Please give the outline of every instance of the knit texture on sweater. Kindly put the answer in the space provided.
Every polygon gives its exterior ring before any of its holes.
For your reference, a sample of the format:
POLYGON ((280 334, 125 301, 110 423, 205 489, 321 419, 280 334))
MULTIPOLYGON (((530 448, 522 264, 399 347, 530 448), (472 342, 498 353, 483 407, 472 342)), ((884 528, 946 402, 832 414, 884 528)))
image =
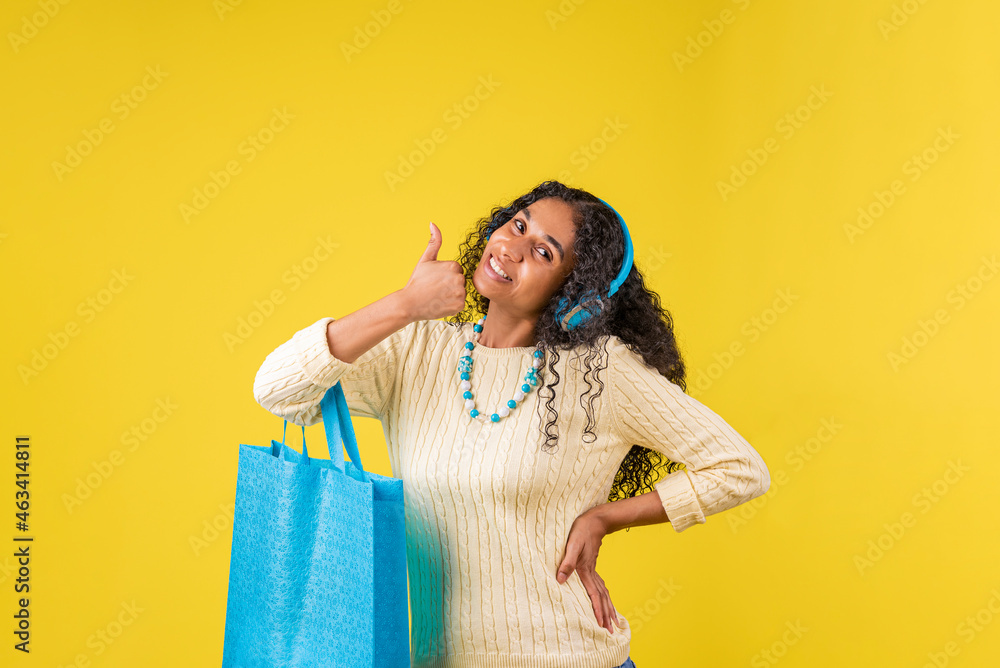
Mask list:
MULTIPOLYGON (((654 487, 674 530, 679 532, 764 493, 770 484, 768 469, 757 451, 724 420, 657 372, 613 335, 605 341, 608 367, 599 376, 605 387, 593 405, 595 441, 582 439, 587 418, 579 397, 589 392, 583 361, 573 352, 560 351, 555 399, 559 444, 554 454, 543 451, 548 395, 538 391, 548 381, 547 362, 539 371, 541 381, 507 417, 486 425, 468 415, 459 385, 458 359, 471 335, 471 323, 458 327, 441 320, 416 321, 393 333, 349 365, 331 355, 325 331, 332 318, 326 317, 301 330, 267 356, 255 377, 254 396, 265 409, 300 426, 322 421, 319 403, 326 390, 340 380, 352 415, 381 420, 393 476, 403 479, 412 629, 411 650, 414 668, 612 668, 627 660, 631 635, 628 620, 618 613, 618 631, 612 635, 598 625, 588 593, 575 571, 563 585, 556 581, 571 523, 583 512, 606 501, 619 466, 634 443, 652 449, 687 467, 660 480, 654 487)), ((494 348, 475 345, 471 383, 477 408, 488 415, 511 399, 532 362, 534 347, 494 348)))

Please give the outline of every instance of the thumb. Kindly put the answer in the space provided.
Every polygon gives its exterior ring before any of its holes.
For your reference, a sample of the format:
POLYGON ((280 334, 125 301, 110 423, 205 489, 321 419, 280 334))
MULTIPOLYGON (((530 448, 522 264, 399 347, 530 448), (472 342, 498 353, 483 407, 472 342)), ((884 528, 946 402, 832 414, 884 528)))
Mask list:
POLYGON ((560 584, 565 582, 575 569, 575 554, 572 555, 568 554, 558 569, 557 580, 560 584))
POLYGON ((439 250, 442 244, 442 236, 438 228, 431 221, 429 224, 431 233, 431 237, 425 250, 417 263, 423 262, 435 261, 439 250))

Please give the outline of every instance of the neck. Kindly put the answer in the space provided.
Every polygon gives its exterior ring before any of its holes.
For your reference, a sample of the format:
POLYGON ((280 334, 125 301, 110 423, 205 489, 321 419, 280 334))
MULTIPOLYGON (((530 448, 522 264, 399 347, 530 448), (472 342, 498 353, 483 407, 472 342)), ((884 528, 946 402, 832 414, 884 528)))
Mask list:
POLYGON ((493 348, 529 347, 536 345, 533 333, 538 318, 530 320, 518 317, 491 306, 487 312, 487 316, 478 340, 478 345, 493 348))

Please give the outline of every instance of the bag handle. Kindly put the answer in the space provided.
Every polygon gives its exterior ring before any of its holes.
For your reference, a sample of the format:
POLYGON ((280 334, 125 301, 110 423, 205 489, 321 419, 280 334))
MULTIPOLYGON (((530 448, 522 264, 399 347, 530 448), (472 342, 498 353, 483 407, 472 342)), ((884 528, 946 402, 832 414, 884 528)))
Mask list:
MULTIPOLYGON (((284 419, 283 434, 281 443, 272 440, 272 456, 279 459, 281 456, 280 448, 285 445, 288 420, 284 419)), ((308 453, 306 447, 305 429, 303 425, 302 428, 302 441, 303 453, 306 458, 306 462, 308 465, 308 453)))
POLYGON ((320 404, 331 460, 334 466, 345 474, 344 448, 359 473, 363 482, 368 482, 368 476, 363 468, 357 442, 344 392, 340 380, 327 390, 320 404))

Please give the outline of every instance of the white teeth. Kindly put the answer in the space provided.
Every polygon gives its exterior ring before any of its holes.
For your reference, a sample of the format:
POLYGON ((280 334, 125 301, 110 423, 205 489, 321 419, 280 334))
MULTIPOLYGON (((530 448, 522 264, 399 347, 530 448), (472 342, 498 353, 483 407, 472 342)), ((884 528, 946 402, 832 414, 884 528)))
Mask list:
POLYGON ((490 260, 490 264, 494 271, 500 275, 505 279, 510 280, 509 276, 502 270, 496 261, 494 257, 491 256, 490 260))

